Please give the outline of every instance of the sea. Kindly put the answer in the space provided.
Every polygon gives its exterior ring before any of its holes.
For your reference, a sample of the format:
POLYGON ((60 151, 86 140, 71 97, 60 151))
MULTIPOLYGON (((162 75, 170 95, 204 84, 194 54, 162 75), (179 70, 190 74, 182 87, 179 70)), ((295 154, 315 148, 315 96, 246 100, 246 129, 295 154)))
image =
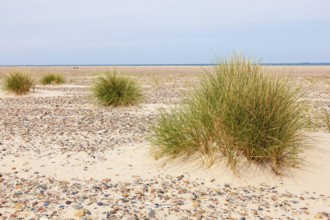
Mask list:
MULTIPOLYGON (((14 66, 46 66, 44 67, 51 66, 134 66, 183 66, 214 66, 217 64, 207 63, 204 63, 200 64, 59 64, 39 65, 32 65, 28 64, 24 65, 0 65, 1 66, 7 67, 14 66)), ((330 66, 330 62, 314 63, 304 62, 302 63, 261 63, 258 65, 267 66, 330 66)))

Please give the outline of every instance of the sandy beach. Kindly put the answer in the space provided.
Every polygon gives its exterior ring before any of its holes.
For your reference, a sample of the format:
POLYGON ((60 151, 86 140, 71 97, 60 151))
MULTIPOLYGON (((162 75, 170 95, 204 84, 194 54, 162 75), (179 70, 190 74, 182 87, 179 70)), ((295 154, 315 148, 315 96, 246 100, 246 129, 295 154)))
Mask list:
POLYGON ((150 153, 150 145, 147 140, 149 126, 154 123, 160 110, 174 106, 180 102, 187 91, 197 84, 204 71, 212 71, 212 67, 181 66, 147 67, 95 67, 81 66, 77 67, 2 67, 0 69, 0 85, 6 74, 13 70, 21 69, 28 71, 37 82, 46 72, 54 72, 63 74, 67 80, 65 84, 55 86, 51 85, 43 86, 38 83, 34 91, 24 96, 18 96, 0 91, 0 219, 175 219, 330 219, 330 134, 326 126, 318 115, 324 108, 330 112, 330 66, 319 66, 265 67, 265 71, 270 74, 285 74, 300 85, 313 110, 313 126, 306 134, 309 147, 302 156, 302 164, 281 176, 276 176, 270 171, 254 166, 242 168, 239 176, 235 175, 221 162, 207 168, 199 158, 189 161, 178 161, 155 160, 150 153), (90 93, 90 87, 98 73, 112 68, 126 71, 130 77, 136 80, 142 88, 145 97, 142 103, 136 106, 115 108, 98 106, 93 100, 90 93))

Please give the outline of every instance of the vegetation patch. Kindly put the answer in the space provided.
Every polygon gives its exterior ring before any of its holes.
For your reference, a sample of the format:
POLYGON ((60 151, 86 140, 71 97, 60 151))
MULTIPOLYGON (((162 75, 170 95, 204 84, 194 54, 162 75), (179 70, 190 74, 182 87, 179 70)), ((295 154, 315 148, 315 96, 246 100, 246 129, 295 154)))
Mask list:
POLYGON ((62 75, 50 73, 51 74, 47 74, 42 77, 41 82, 42 85, 46 85, 53 84, 51 85, 59 84, 63 84, 65 82, 65 78, 62 75))
POLYGON ((151 134, 150 139, 152 146, 152 151, 156 157, 181 157, 185 158, 195 155, 203 156, 211 164, 226 157, 228 166, 236 171, 237 166, 242 161, 250 161, 270 167, 275 173, 280 174, 283 168, 289 166, 295 166, 299 161, 299 153, 302 149, 303 136, 302 131, 305 125, 305 104, 301 97, 301 92, 299 88, 285 77, 265 75, 260 67, 244 57, 235 55, 215 66, 215 74, 207 73, 202 77, 200 86, 179 106, 167 111, 162 111, 157 123, 151 127, 151 134))
POLYGON ((93 95, 97 102, 105 106, 124 106, 133 105, 139 103, 142 99, 142 93, 140 88, 137 83, 133 80, 124 75, 126 73, 119 73, 115 71, 108 71, 101 74, 96 80, 92 88, 93 95))
POLYGON ((325 125, 327 132, 329 132, 330 134, 330 114, 326 108, 325 108, 323 109, 322 110, 322 119, 325 125))
POLYGON ((18 95, 22 95, 27 94, 30 90, 30 89, 34 87, 34 82, 30 75, 28 73, 21 71, 14 71, 5 77, 3 81, 3 90, 10 92, 12 92, 18 95))

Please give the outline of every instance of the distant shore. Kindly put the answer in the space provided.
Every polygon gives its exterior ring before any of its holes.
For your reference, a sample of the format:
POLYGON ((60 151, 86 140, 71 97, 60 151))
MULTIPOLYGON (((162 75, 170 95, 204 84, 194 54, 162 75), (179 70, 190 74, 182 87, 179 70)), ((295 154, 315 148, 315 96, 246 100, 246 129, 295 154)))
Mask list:
MULTIPOLYGON (((114 67, 119 66, 128 67, 139 67, 144 66, 148 67, 148 66, 152 67, 177 66, 214 66, 217 64, 209 63, 200 63, 196 64, 38 64, 10 65, 0 65, 0 67, 25 67, 23 66, 30 67, 45 67, 59 66, 62 67, 71 67, 78 66, 76 67, 82 66, 80 67, 87 66, 95 66, 114 67)), ((258 65, 267 66, 330 66, 330 62, 304 62, 300 63, 261 63, 258 65)))

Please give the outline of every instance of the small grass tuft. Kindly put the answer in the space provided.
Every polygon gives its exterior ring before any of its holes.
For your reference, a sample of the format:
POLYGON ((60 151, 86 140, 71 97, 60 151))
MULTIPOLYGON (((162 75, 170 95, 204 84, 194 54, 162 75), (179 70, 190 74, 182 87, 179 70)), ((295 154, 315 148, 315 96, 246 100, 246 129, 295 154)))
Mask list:
POLYGON ((139 103, 142 99, 142 93, 137 83, 133 80, 124 75, 124 73, 119 73, 115 71, 107 71, 97 78, 92 89, 93 94, 97 102, 105 106, 124 106, 133 105, 139 103))
POLYGON ((188 157, 198 154, 204 158, 206 156, 211 164, 215 161, 226 157, 229 167, 235 171, 241 161, 250 161, 270 167, 275 173, 280 174, 284 167, 297 165, 303 138, 301 132, 305 125, 304 109, 305 105, 301 98, 301 90, 285 77, 265 75, 260 67, 243 57, 235 55, 218 65, 215 69, 215 74, 208 73, 202 78, 200 87, 194 90, 193 94, 189 96, 181 106, 161 112, 158 122, 152 126, 150 139, 152 146, 152 150, 156 158, 167 156, 172 157, 188 157))
POLYGON ((327 109, 323 108, 325 109, 322 109, 322 120, 324 123, 328 132, 330 133, 330 114, 327 109))
POLYGON ((28 73, 21 71, 15 71, 11 73, 4 78, 3 87, 4 90, 7 91, 15 93, 17 95, 22 95, 26 94, 31 90, 29 89, 34 88, 34 82, 30 75, 28 73))
POLYGON ((47 85, 51 84, 53 85, 58 84, 62 84, 66 81, 65 80, 63 76, 58 74, 50 73, 51 74, 47 74, 42 77, 41 82, 42 85, 47 85))

